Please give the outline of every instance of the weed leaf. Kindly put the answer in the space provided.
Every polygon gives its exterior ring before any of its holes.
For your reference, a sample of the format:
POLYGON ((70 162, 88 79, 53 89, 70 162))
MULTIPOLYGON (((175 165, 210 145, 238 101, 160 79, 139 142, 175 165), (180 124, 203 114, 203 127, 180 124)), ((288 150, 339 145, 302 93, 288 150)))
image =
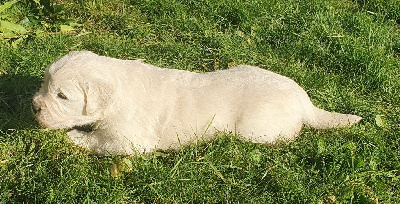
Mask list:
POLYGON ((17 1, 11 1, 7 2, 2 5, 0 5, 0 13, 1 13, 12 6, 14 4, 18 2, 20 0, 15 0, 17 1))
POLYGON ((61 25, 60 28, 61 33, 67 33, 75 30, 72 26, 66 25, 61 25))
POLYGON ((120 179, 118 178, 123 174, 118 170, 118 166, 115 164, 114 164, 110 166, 110 173, 112 177, 116 180, 120 179))
POLYGON ((123 172, 131 172, 133 169, 132 163, 128 158, 124 158, 122 159, 117 161, 116 163, 118 170, 118 171, 123 172))
POLYGON ((22 26, 17 24, 6 21, 0 21, 0 31, 4 32, 2 33, 6 33, 10 31, 11 31, 16 34, 26 34, 27 30, 22 26))
POLYGON ((380 115, 376 115, 375 120, 376 125, 381 128, 384 128, 386 125, 384 120, 382 116, 380 115))

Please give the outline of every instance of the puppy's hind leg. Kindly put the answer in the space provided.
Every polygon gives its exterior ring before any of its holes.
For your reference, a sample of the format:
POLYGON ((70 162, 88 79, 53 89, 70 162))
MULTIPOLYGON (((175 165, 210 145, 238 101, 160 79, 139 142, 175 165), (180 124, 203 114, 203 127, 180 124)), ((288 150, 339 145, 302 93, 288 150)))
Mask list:
POLYGON ((269 111, 261 111, 249 113, 245 114, 244 119, 245 120, 239 121, 237 129, 238 133, 242 135, 244 138, 256 143, 273 143, 280 139, 286 140, 290 140, 297 136, 301 130, 303 125, 301 118, 298 114, 294 114, 290 112, 283 112, 279 110, 273 109, 269 109, 269 111))

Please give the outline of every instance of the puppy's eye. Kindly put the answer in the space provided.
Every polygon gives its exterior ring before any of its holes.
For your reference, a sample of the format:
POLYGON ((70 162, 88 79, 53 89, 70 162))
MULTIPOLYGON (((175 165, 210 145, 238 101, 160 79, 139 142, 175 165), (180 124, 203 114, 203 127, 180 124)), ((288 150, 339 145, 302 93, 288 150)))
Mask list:
POLYGON ((64 94, 61 92, 60 92, 56 95, 60 98, 65 100, 69 99, 64 95, 66 94, 64 94))

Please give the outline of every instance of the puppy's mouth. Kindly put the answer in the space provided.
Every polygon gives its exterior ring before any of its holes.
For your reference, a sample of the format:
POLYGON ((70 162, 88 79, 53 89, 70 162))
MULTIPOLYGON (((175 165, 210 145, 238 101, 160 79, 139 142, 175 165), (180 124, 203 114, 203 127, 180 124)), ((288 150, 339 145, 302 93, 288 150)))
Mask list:
POLYGON ((70 129, 71 130, 77 130, 83 132, 93 132, 94 130, 94 125, 92 124, 87 124, 85 125, 75 126, 70 129))

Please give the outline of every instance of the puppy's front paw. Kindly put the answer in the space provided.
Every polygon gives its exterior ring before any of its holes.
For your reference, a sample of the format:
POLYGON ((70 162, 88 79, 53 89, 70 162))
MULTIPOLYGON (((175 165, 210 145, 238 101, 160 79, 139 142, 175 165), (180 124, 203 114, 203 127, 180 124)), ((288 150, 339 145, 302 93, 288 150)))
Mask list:
POLYGON ((80 146, 84 146, 84 145, 86 142, 88 138, 87 137, 84 132, 79 131, 75 129, 68 131, 67 134, 72 141, 77 145, 80 146))

